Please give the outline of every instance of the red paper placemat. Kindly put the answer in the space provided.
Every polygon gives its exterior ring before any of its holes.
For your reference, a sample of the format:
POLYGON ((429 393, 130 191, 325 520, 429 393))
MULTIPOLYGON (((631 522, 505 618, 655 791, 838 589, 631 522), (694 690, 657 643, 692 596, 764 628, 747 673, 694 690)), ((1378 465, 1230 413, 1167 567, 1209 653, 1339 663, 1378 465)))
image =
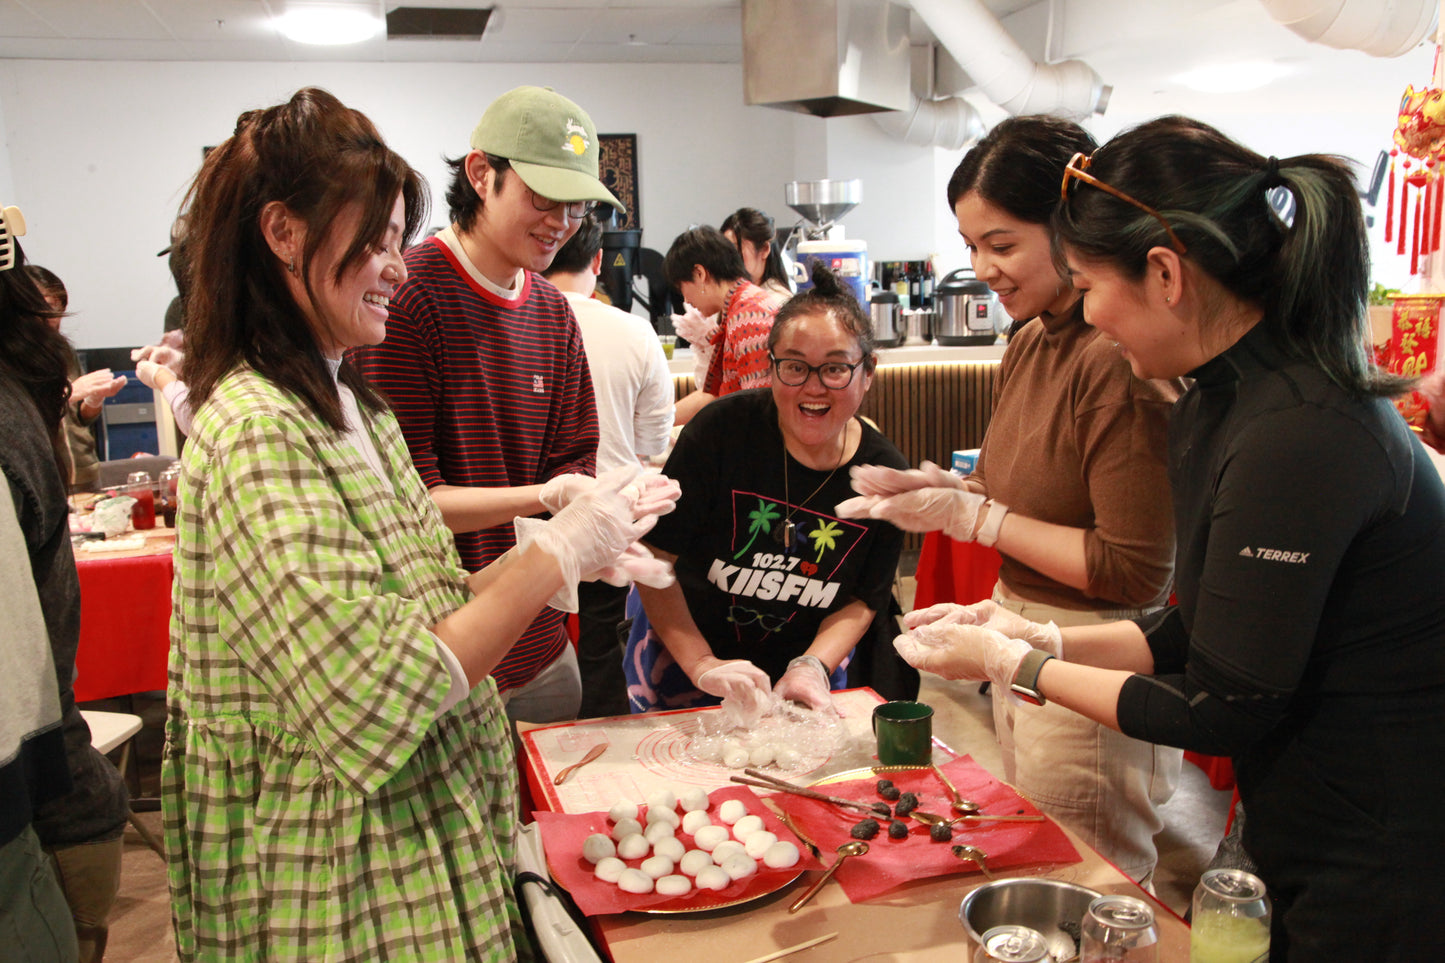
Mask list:
MULTIPOLYGON (((787 869, 771 869, 759 863, 757 873, 720 891, 695 890, 683 897, 628 893, 595 877, 593 865, 581 857, 582 843, 592 833, 609 833, 612 828, 606 813, 567 814, 539 811, 533 814, 540 828, 549 869, 555 881, 567 890, 585 916, 642 910, 663 911, 703 911, 773 892, 785 885, 804 870, 821 868, 821 864, 748 787, 737 786, 712 791, 708 814, 718 823, 717 807, 728 799, 741 799, 749 813, 761 816, 766 830, 800 847, 800 863, 787 869)), ((678 829, 677 838, 692 850, 692 837, 678 829)), ((642 860, 624 860, 629 867, 636 868, 642 860)))
MULTIPOLYGON (((990 870, 1024 865, 1074 863, 1082 859, 1061 829, 1050 820, 1039 822, 962 823, 954 827, 953 843, 932 842, 927 826, 910 818, 903 821, 911 828, 907 838, 895 841, 887 836, 887 822, 882 820, 880 833, 869 842, 869 853, 848 859, 835 876, 853 903, 865 901, 913 880, 965 872, 979 872, 976 866, 952 855, 952 844, 968 843, 988 853, 990 870)), ((882 802, 876 791, 877 779, 888 778, 902 791, 914 792, 920 798, 919 810, 950 816, 950 799, 944 786, 929 768, 876 774, 870 772, 848 781, 832 782, 816 787, 827 794, 869 803, 882 802)), ((782 792, 773 797, 793 819, 800 831, 813 839, 826 853, 852 838, 849 831, 864 816, 830 804, 782 792)), ((941 766, 964 798, 979 803, 984 814, 1037 814, 1038 810, 965 756, 941 766)))

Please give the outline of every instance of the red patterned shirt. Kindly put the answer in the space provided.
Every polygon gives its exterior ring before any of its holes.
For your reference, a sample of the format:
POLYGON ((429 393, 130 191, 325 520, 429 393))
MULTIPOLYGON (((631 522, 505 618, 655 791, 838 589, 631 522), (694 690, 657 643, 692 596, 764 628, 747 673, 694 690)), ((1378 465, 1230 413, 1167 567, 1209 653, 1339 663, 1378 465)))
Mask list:
POLYGON ((738 282, 728 293, 718 328, 709 339, 715 351, 702 389, 715 396, 721 397, 741 390, 767 386, 771 383, 767 344, 775 315, 784 303, 784 299, 744 279, 738 282))

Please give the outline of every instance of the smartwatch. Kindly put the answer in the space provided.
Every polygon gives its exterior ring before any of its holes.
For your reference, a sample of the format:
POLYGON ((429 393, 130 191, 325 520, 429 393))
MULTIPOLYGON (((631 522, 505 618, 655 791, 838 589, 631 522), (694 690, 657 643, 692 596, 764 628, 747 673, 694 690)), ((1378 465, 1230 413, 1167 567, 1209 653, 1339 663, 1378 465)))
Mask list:
POLYGON ((1002 523, 1009 510, 1007 506, 1000 502, 990 499, 985 504, 987 511, 983 523, 975 537, 976 542, 985 547, 990 547, 994 546, 998 538, 1002 523))
POLYGON ((1044 705, 1047 701, 1038 688, 1038 678, 1043 665, 1055 656, 1041 649, 1033 649, 1025 655, 1016 671, 1010 686, 1011 692, 1025 702, 1038 706, 1044 705))

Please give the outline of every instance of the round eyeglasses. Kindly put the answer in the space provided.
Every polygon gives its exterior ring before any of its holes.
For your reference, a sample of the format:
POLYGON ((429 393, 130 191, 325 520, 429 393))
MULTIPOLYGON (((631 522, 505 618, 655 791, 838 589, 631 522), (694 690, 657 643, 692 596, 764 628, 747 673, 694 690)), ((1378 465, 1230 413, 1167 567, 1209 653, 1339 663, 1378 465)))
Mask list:
POLYGON ((853 379, 855 370, 863 366, 864 361, 854 363, 830 362, 815 366, 796 359, 781 359, 770 353, 769 357, 779 381, 786 386, 796 387, 804 385, 812 374, 816 373, 819 381, 826 389, 839 390, 847 387, 853 379))
POLYGON ((573 220, 579 220, 585 217, 595 209, 598 202, 590 201, 561 202, 547 198, 535 192, 529 186, 528 190, 534 209, 540 212, 552 212, 560 205, 564 207, 566 215, 573 220))

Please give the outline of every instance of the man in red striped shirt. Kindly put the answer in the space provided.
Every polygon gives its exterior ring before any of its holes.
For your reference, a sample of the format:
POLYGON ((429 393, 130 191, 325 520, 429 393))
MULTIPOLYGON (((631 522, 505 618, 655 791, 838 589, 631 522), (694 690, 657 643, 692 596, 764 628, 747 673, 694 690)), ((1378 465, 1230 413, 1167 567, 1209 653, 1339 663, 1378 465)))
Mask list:
MULTIPOLYGON (((597 201, 623 207, 598 179, 598 146, 594 123, 579 106, 549 88, 519 87, 499 97, 484 113, 471 138, 471 151, 451 164, 455 178, 446 193, 452 224, 405 255, 409 277, 390 301, 386 340, 352 355, 368 377, 388 394, 417 468, 456 539, 464 566, 476 572, 514 546, 513 517, 559 510, 581 488, 590 486, 599 442, 594 395, 579 328, 564 296, 540 275, 597 201)), ((547 722, 576 717, 581 693, 575 653, 566 640, 563 612, 545 608, 492 673, 513 721, 547 722)))

